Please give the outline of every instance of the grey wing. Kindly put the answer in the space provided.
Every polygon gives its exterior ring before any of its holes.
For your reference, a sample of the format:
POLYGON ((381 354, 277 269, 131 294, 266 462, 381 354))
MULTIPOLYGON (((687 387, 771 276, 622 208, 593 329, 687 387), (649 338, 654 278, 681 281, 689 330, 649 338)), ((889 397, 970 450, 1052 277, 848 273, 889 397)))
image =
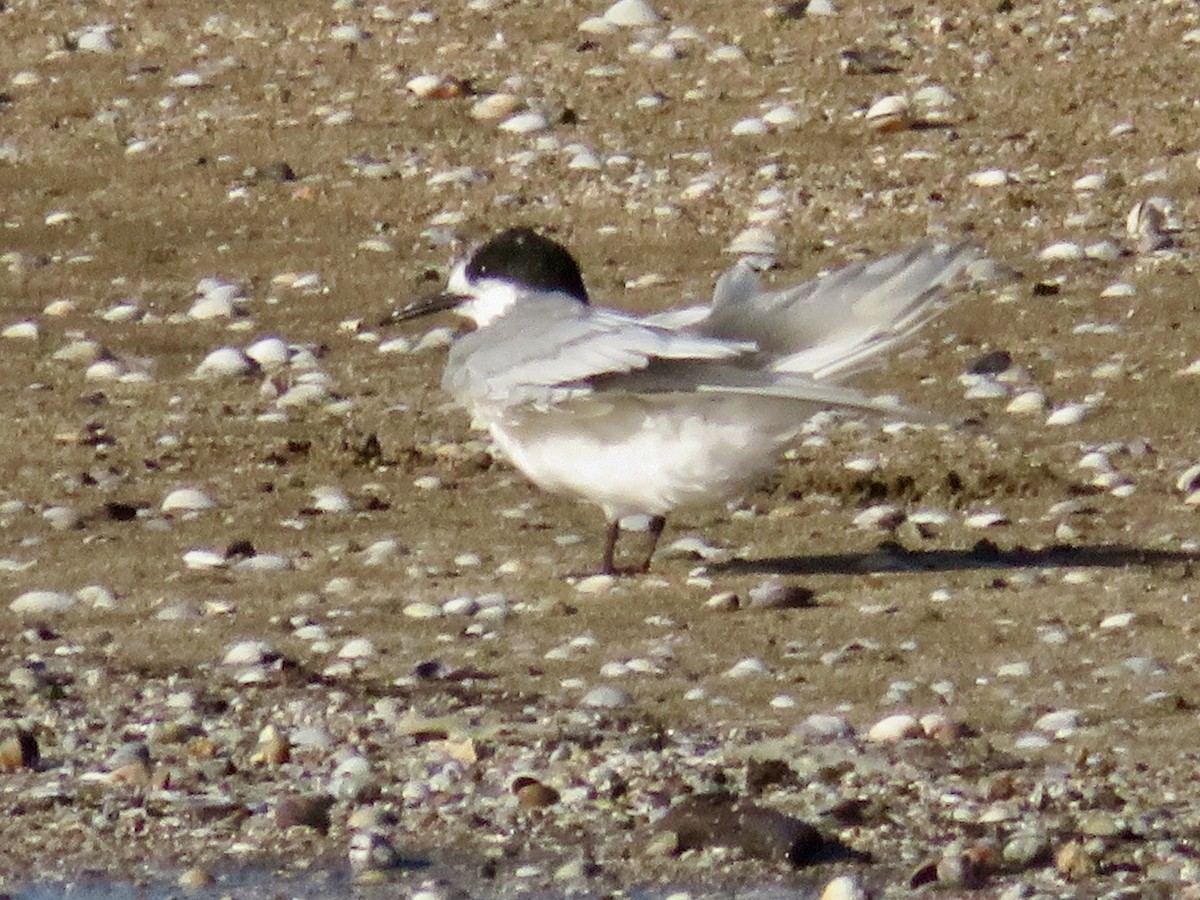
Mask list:
POLYGON ((982 252, 969 244, 948 244, 926 241, 885 257, 848 266, 790 289, 764 293, 754 272, 741 263, 724 274, 717 284, 710 316, 696 327, 701 333, 721 339, 756 343, 767 358, 766 364, 775 371, 807 374, 816 379, 840 379, 868 367, 878 356, 908 338, 943 309, 943 288, 974 262, 983 258, 982 252))
POLYGON ((658 359, 638 371, 600 376, 593 381, 591 387, 598 394, 617 392, 645 395, 668 395, 672 393, 717 396, 742 396, 750 405, 757 399, 793 400, 798 406, 797 423, 820 409, 837 409, 873 413, 914 422, 939 422, 940 418, 886 399, 873 398, 858 390, 829 381, 821 381, 807 374, 764 370, 739 365, 737 361, 701 361, 693 359, 658 359))
POLYGON ((467 406, 491 403, 510 405, 525 403, 551 404, 592 392, 596 378, 617 377, 645 369, 657 361, 674 360, 710 361, 731 359, 754 351, 754 345, 647 324, 630 316, 585 306, 550 295, 525 300, 519 307, 487 327, 461 338, 450 351, 442 386, 467 406))

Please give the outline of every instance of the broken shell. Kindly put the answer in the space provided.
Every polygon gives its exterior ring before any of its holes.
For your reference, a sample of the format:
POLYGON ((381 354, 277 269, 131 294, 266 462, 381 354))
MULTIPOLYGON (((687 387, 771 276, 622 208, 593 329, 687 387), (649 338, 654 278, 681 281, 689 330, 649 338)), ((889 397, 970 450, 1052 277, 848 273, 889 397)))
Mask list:
POLYGON ((956 100, 949 90, 940 85, 930 84, 919 89, 913 94, 911 104, 911 113, 915 121, 928 125, 944 125, 949 123, 951 119, 950 110, 956 100))
POLYGON ((1136 241, 1139 252, 1148 253, 1169 248, 1174 242, 1171 233, 1179 230, 1179 223, 1175 216, 1173 203, 1169 200, 1161 197, 1152 197, 1134 204, 1126 219, 1126 229, 1128 236, 1136 241))

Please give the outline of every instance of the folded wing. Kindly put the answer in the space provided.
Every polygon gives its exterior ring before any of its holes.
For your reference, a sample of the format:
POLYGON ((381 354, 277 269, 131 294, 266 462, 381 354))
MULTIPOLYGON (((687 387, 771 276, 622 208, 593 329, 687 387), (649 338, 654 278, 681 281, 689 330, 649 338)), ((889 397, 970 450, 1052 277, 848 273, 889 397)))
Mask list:
POLYGON ((676 361, 712 362, 746 356, 757 351, 754 344, 653 325, 613 311, 584 306, 569 298, 555 295, 539 295, 524 299, 518 312, 502 317, 485 329, 465 336, 452 347, 442 385, 462 402, 554 403, 596 390, 596 379, 606 379, 615 386, 618 377, 641 371, 654 364, 676 361))

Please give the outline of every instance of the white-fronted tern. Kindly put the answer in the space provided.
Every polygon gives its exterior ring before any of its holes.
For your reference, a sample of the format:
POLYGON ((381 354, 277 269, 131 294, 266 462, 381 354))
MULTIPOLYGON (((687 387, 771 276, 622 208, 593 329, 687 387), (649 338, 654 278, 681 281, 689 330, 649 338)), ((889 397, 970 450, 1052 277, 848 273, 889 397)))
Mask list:
POLYGON ((914 333, 942 309, 943 288, 983 255, 971 245, 925 241, 873 261, 853 264, 793 288, 767 292, 750 266, 736 264, 719 278, 711 304, 642 317, 591 305, 578 264, 564 246, 530 229, 517 227, 500 233, 453 266, 445 291, 398 309, 393 322, 451 309, 477 326, 451 346, 442 384, 517 468, 542 489, 574 495, 601 506, 609 525, 599 572, 615 575, 614 555, 623 517, 649 518, 649 549, 641 563, 621 572, 646 572, 669 513, 678 508, 726 499, 752 486, 812 415, 824 409, 864 411, 894 418, 929 419, 911 409, 871 398, 838 382, 865 368, 914 333))

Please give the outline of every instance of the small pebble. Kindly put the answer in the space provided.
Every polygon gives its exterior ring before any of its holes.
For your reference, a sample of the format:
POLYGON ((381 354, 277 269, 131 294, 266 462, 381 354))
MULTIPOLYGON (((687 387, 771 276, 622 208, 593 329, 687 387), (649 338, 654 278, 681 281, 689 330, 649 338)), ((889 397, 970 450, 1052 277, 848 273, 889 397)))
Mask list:
POLYGON ((630 696, 620 689, 612 686, 598 686, 587 692, 580 701, 584 706, 596 708, 618 708, 626 706, 631 702, 630 696))

